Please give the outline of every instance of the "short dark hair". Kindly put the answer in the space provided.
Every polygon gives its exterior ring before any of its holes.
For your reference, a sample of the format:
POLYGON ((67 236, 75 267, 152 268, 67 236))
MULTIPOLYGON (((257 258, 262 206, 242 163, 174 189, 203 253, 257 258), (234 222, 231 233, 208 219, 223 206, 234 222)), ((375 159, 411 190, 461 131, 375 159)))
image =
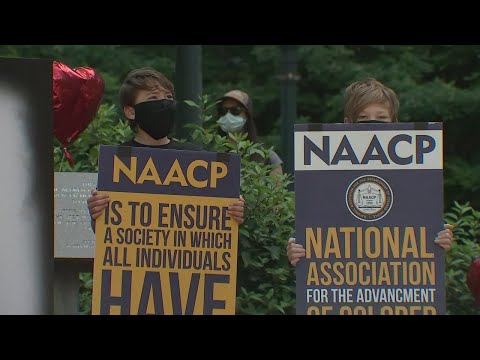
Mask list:
MULTIPOLYGON (((152 90, 160 86, 171 92, 174 98, 175 98, 174 86, 170 80, 162 73, 150 67, 145 67, 143 68, 135 69, 129 72, 123 81, 119 91, 119 100, 120 106, 123 112, 124 106, 134 106, 135 99, 139 90, 152 90)), ((130 127, 135 131, 137 127, 136 123, 134 121, 130 121, 130 127)))

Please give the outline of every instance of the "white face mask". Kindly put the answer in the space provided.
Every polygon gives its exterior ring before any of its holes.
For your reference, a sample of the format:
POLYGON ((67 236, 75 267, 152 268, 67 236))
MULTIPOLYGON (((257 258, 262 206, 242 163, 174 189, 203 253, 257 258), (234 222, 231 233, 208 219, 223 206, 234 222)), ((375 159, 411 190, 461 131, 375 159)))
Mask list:
POLYGON ((227 133, 233 133, 238 132, 242 130, 247 120, 240 116, 235 116, 228 112, 228 113, 220 118, 217 122, 220 126, 223 131, 227 133))

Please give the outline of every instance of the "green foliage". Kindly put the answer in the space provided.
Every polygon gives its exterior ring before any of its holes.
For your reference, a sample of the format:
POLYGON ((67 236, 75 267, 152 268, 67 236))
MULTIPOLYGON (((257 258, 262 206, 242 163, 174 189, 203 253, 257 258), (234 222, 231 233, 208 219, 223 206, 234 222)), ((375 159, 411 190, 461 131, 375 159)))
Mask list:
POLYGON ((208 104, 208 97, 204 97, 201 106, 203 117, 203 126, 190 125, 193 140, 203 145, 206 150, 241 154, 241 193, 246 202, 244 224, 239 227, 239 246, 237 288, 237 314, 293 314, 295 307, 295 281, 294 272, 288 262, 285 250, 288 238, 292 235, 294 228, 294 195, 286 188, 291 182, 291 175, 270 175, 273 166, 263 164, 271 150, 260 143, 253 143, 246 139, 246 135, 230 135, 229 139, 218 134, 218 128, 211 113, 214 104, 208 104))
POLYGON ((100 73, 105 81, 105 93, 104 100, 110 104, 116 104, 118 91, 121 82, 128 71, 137 68, 149 66, 160 69, 166 76, 173 79, 174 71, 175 45, 20 45, 16 46, 8 45, 0 45, 0 56, 35 58, 49 59, 59 61, 73 69, 78 67, 87 66, 92 67, 100 73))
POLYGON ((474 258, 480 256, 480 244, 479 240, 480 230, 480 212, 475 210, 467 203, 462 205, 456 202, 455 204, 445 216, 445 221, 455 226, 453 231, 456 242, 452 249, 447 253, 446 262, 446 292, 447 310, 449 314, 460 315, 466 315, 471 314, 480 315, 480 307, 474 303, 474 299, 466 283, 466 277, 470 264, 474 258))
POLYGON ((93 280, 92 273, 80 273, 80 284, 79 297, 80 313, 84 315, 91 315, 92 302, 92 298, 93 280))
POLYGON ((56 172, 66 172, 70 171, 77 172, 98 172, 98 157, 99 145, 118 145, 134 137, 126 119, 125 121, 118 120, 114 105, 109 106, 105 104, 101 105, 96 117, 89 126, 73 144, 68 149, 75 163, 72 169, 63 153, 63 147, 56 139, 54 149, 54 168, 56 172))
POLYGON ((480 192, 480 165, 474 164, 459 157, 452 157, 450 162, 445 164, 445 172, 444 181, 445 195, 447 204, 456 201, 463 203, 475 198, 480 192), (468 192, 464 190, 468 188, 468 192))

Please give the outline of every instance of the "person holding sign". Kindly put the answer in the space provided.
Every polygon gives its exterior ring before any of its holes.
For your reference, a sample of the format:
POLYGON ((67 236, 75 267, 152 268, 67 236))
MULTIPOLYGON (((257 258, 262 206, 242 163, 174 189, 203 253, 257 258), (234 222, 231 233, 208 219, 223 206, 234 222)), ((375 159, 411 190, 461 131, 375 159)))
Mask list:
MULTIPOLYGON (((231 133, 246 132, 248 136, 247 139, 253 143, 257 142, 257 132, 255 123, 253 117, 253 105, 250 96, 245 92, 238 90, 232 90, 223 95, 220 99, 220 102, 217 109, 219 118, 217 122, 219 125, 221 130, 224 134, 231 133)), ((273 167, 271 174, 283 174, 282 164, 283 162, 276 152, 271 151, 269 158, 266 161, 266 165, 272 165, 273 167)))
MULTIPOLYGON (((398 122, 399 101, 394 91, 377 80, 372 78, 365 79, 367 80, 355 82, 348 86, 345 91, 344 116, 344 123, 394 123, 398 122)), ((301 258, 305 257, 306 252, 303 246, 295 242, 295 238, 291 237, 288 242, 287 249, 288 260, 294 267, 301 258)), ((439 232, 434 242, 445 250, 450 250, 454 240, 452 231, 453 225, 445 224, 444 230, 439 232)))
MULTIPOLYGON (((193 144, 178 142, 168 137, 173 128, 175 116, 175 95, 173 83, 163 74, 151 68, 141 68, 130 71, 124 80, 120 88, 119 97, 121 107, 125 115, 130 122, 131 129, 136 133, 133 139, 122 144, 123 146, 156 148, 161 149, 190 150, 197 151, 202 150, 193 144)), ((95 221, 109 204, 109 195, 99 195, 96 190, 92 190, 92 195, 87 199, 88 208, 92 222, 92 228, 95 232, 95 221)), ((240 224, 243 224, 244 200, 240 196, 240 200, 232 204, 229 208, 229 215, 240 224)))

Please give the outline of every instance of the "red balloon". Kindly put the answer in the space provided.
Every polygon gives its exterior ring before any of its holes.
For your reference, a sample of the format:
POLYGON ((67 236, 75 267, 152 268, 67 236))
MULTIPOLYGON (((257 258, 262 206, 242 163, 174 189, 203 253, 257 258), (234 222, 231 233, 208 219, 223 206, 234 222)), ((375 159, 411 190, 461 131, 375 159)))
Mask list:
POLYGON ((468 273, 467 276, 467 284, 471 292, 474 297, 477 304, 480 305, 480 257, 476 257, 472 262, 469 267, 468 273))
POLYGON ((104 82, 101 76, 93 68, 87 67, 79 67, 72 70, 66 65, 57 61, 53 61, 53 98, 54 120, 54 134, 59 141, 66 147, 73 143, 78 137, 88 126, 97 114, 104 92, 104 82))

